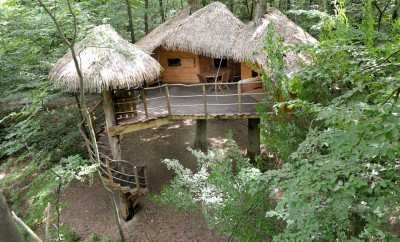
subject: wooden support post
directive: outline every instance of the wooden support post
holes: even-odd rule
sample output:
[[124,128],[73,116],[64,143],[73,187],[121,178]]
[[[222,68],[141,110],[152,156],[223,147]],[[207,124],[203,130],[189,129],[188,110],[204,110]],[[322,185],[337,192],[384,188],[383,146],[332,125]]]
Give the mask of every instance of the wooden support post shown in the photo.
[[205,118],[204,120],[198,119],[196,122],[196,131],[194,145],[195,149],[199,149],[204,152],[206,152],[208,148],[207,135],[207,121]]
[[171,113],[172,115],[171,110],[170,95],[168,85],[165,85],[165,91],[167,103],[168,115],[171,115]]
[[106,162],[106,167],[107,165],[106,169],[108,174],[107,175],[111,183],[113,182],[113,180],[110,161],[108,158],[105,158]]
[[136,185],[135,183],[137,189],[138,189],[139,191],[140,187],[139,175],[137,167],[135,165],[134,169],[135,181]]
[[260,154],[260,119],[258,118],[249,118],[248,121],[248,140],[247,155],[251,160],[254,164],[256,156]]
[[145,89],[143,89],[145,88],[141,89],[142,99],[143,97],[143,103],[145,115],[145,116],[147,120],[149,116],[148,113],[147,101],[146,98],[147,100]]
[[145,188],[148,188],[149,187],[148,182],[148,178],[147,167],[143,167],[144,172],[143,170],[144,178],[144,184]]
[[[103,90],[103,107],[105,115],[106,124],[108,137],[111,150],[113,158],[113,160],[121,160],[120,140],[118,136],[111,136],[108,132],[109,128],[116,125],[116,121],[115,114],[113,106],[112,98],[112,94],[110,90]],[[127,196],[123,192],[119,191],[115,191],[112,195],[113,199],[118,207],[119,213],[124,220],[130,219],[130,209],[132,206]],[[125,171],[122,169],[123,173]]]
[[105,118],[109,143],[111,149],[112,155],[114,160],[121,160],[121,158],[120,141],[119,136],[112,136],[108,133],[108,129],[111,127],[116,125],[116,120],[115,115],[112,98],[112,94],[110,90],[104,90],[103,93],[103,107],[105,115]]
[[204,114],[207,118],[208,111],[207,110],[207,98],[206,87],[204,84],[202,87],[203,91],[203,95],[204,107]]
[[238,112],[241,113],[242,111],[242,99],[241,90],[241,86],[240,81],[237,85],[238,101]]
[[136,97],[136,92],[134,90],[130,91],[130,92],[133,102],[131,106],[131,111],[133,112],[134,116],[137,116],[138,114],[137,110]]

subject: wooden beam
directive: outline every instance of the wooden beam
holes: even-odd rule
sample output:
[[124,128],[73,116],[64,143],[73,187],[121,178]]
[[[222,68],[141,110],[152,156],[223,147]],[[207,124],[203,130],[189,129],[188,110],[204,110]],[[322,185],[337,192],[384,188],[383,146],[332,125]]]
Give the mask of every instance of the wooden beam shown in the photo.
[[258,118],[249,118],[248,121],[248,140],[247,155],[254,164],[255,160],[256,156],[260,154],[260,119]]
[[192,119],[193,120],[234,120],[254,118],[259,118],[259,114],[253,114],[243,113],[239,115],[235,114],[233,115],[212,115],[208,114],[207,116],[203,115],[177,115],[165,116],[144,121],[127,123],[122,124],[108,128],[108,134],[112,136],[124,135],[129,133],[138,131],[144,129],[160,127],[160,126],[165,125],[176,122],[176,121]]
[[157,127],[171,123],[171,120],[168,118],[158,118],[160,119],[155,119],[149,120],[145,122],[139,122],[127,124],[120,125],[108,128],[108,133],[113,136],[123,135],[129,133],[144,129],[152,128]]

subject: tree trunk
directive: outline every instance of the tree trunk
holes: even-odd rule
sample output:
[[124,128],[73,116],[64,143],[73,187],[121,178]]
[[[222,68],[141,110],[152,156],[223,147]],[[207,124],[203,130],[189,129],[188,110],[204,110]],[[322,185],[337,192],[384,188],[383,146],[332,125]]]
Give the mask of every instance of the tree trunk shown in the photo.
[[265,1],[266,0],[255,0],[254,14],[253,21],[257,21],[262,18],[265,13],[266,8]]
[[[103,93],[103,107],[105,115],[106,127],[108,132],[108,128],[112,127],[112,126],[116,125],[115,115],[112,100],[112,94],[110,90],[104,90]],[[110,135],[108,135],[109,143],[111,149],[112,155],[114,160],[120,160],[121,158],[120,142],[119,137],[115,137]]]
[[201,120],[200,119],[196,121],[196,131],[194,145],[195,149],[198,149],[204,152],[206,152],[208,148],[207,137],[207,119]]
[[188,0],[188,3],[190,7],[190,14],[191,14],[197,10],[201,8],[201,1],[199,0]]
[[247,155],[253,163],[254,163],[256,156],[260,154],[260,119],[256,118],[251,118],[253,119],[248,119],[248,142]]
[[19,242],[24,241],[18,232],[17,227],[12,217],[5,199],[2,193],[0,191],[0,241],[15,242]]
[[129,23],[129,28],[131,39],[131,43],[135,43],[135,36],[133,23],[133,19],[131,5],[130,0],[125,0],[127,6],[127,10]]
[[164,11],[163,0],[159,0],[159,11],[161,19],[161,23],[164,23],[165,21],[165,15]]
[[400,11],[400,0],[396,0],[395,2],[395,6],[392,13],[392,23],[393,23],[398,19]]
[[145,7],[144,16],[144,31],[147,35],[149,31],[148,20],[148,10],[149,2],[148,0],[144,0],[144,9]]

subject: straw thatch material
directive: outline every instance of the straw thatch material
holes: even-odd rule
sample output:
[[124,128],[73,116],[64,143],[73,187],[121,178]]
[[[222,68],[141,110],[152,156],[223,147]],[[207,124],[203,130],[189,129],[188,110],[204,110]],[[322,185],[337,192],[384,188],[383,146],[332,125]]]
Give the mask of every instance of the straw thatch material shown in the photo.
[[[215,58],[223,57],[232,59],[239,62],[246,62],[257,64],[262,67],[266,67],[266,55],[264,52],[264,41],[267,28],[270,23],[274,24],[278,33],[284,40],[284,44],[315,44],[317,41],[278,10],[272,9],[261,19],[256,22],[252,22],[245,24],[235,17],[225,5],[219,2],[214,2],[191,14],[188,8],[184,9],[175,16],[156,28],[138,42],[137,45],[143,49],[152,52],[158,47],[162,47],[168,50],[173,50],[184,51]],[[285,58],[287,70],[288,74],[298,71],[300,67],[297,61],[308,59],[303,56],[293,53],[288,53]]]
[[[278,10],[271,8],[263,18],[255,22],[249,22],[238,36],[236,44],[237,55],[239,60],[258,64],[264,67],[266,66],[267,58],[265,51],[264,53],[265,38],[267,33],[268,25],[272,23],[275,27],[277,33],[283,39],[284,45],[305,44],[317,44],[318,41]],[[297,53],[290,52],[286,53],[285,60],[286,68],[289,75],[300,70],[299,60],[307,62],[307,57],[300,55]]]
[[[83,76],[84,82],[84,90],[88,92],[100,92],[104,89],[113,88],[113,89],[124,88],[136,88],[142,86],[145,80],[151,81],[157,78],[160,74],[162,68],[156,60],[136,46],[123,39],[109,24],[98,26],[90,30],[85,38],[75,45],[75,49]],[[54,81],[56,87],[69,91],[76,92],[80,89],[79,79],[76,71],[71,53],[69,52],[57,62],[50,72],[49,76],[50,80]]]
[[240,20],[233,15],[225,5],[219,2],[214,2],[206,6],[191,14],[189,7],[184,9],[176,16],[168,20],[156,28],[138,42],[137,45],[143,49],[152,52],[158,47],[162,47],[169,50],[178,50],[215,58],[226,57],[236,59],[235,54],[235,45],[236,37],[245,26]]

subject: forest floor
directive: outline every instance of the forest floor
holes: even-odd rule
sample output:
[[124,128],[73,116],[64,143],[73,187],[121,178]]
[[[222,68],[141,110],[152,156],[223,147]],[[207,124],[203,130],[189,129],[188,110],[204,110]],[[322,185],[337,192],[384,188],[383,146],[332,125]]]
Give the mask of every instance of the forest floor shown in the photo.
[[[171,179],[172,175],[160,161],[165,158],[172,158],[180,160],[185,166],[192,169],[196,167],[195,159],[187,149],[193,143],[195,132],[195,121],[187,120],[176,124],[163,126],[159,128],[144,130],[125,136],[122,141],[123,158],[139,165],[147,165],[151,193],[157,194],[166,183]],[[131,221],[124,224],[124,230],[131,241],[166,241],[170,242],[177,241],[225,241],[227,240],[208,228],[206,222],[199,212],[178,212],[173,208],[156,204],[149,199],[145,199],[142,204],[142,208]],[[67,225],[85,241],[89,239],[92,233],[114,239],[118,239],[118,232],[115,225],[109,196],[97,181],[92,185],[75,182],[65,190],[62,199],[66,206],[62,213],[62,222]],[[209,121],[208,128],[208,138],[210,147],[222,147],[229,131],[232,131],[233,137],[244,150],[247,140],[247,124],[245,120],[237,121]]]

